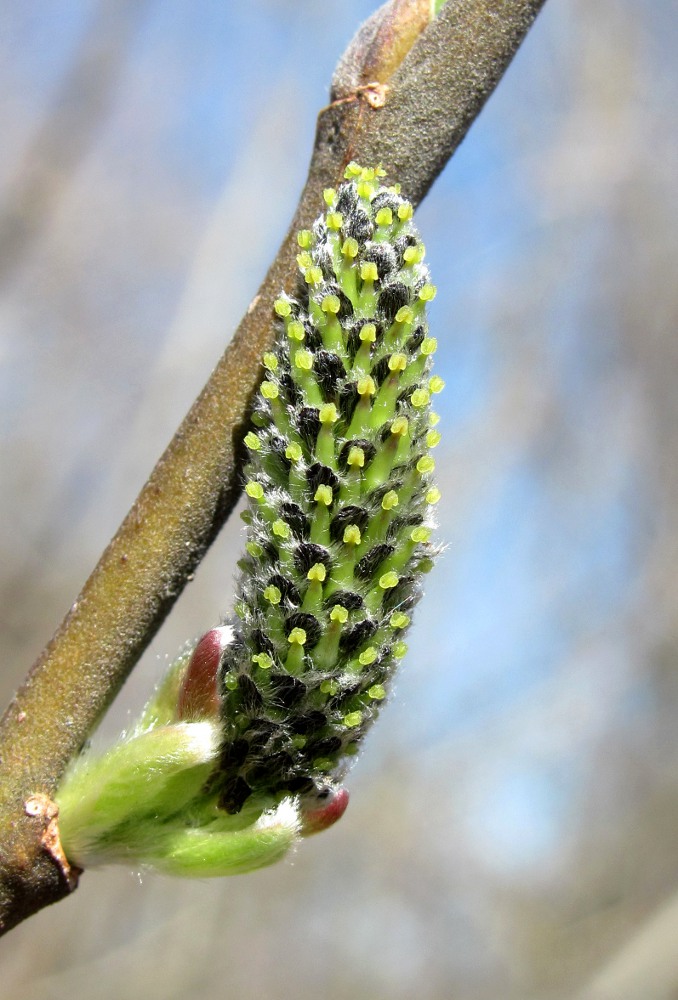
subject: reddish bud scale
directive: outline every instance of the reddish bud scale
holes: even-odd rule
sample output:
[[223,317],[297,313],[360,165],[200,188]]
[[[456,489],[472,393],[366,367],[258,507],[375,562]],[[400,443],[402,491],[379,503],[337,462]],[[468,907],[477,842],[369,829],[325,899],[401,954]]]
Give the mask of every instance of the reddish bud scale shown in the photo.
[[201,637],[192,653],[180,686],[177,705],[177,716],[180,721],[197,721],[218,716],[221,705],[218,679],[223,653],[232,638],[232,629],[227,626],[219,626],[211,629]]
[[302,798],[300,806],[301,828],[301,833],[305,837],[321,832],[333,825],[342,817],[348,805],[349,797],[348,790],[342,786],[338,787],[332,787],[328,786],[317,793]]

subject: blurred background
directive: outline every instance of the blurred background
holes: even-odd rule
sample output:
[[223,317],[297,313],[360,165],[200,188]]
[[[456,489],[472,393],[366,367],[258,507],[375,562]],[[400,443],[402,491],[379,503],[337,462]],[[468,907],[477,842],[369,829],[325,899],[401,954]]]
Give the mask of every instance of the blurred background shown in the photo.
[[[678,416],[678,282],[676,0],[549,0],[499,88],[417,213],[438,293],[430,314],[442,375],[439,534],[447,549],[430,576],[394,697],[350,777],[351,805],[343,822],[275,869],[225,881],[186,883],[120,868],[88,873],[74,897],[37,915],[0,942],[2,995],[9,1000],[185,998],[407,1000],[670,1000],[678,997]],[[229,339],[283,236],[305,177],[317,112],[326,102],[332,68],[374,0],[253,0],[239,5],[213,0],[0,0],[0,613],[3,704],[58,624]],[[118,733],[148,695],[168,658],[227,611],[243,532],[236,516],[219,539],[101,728],[100,742]]]

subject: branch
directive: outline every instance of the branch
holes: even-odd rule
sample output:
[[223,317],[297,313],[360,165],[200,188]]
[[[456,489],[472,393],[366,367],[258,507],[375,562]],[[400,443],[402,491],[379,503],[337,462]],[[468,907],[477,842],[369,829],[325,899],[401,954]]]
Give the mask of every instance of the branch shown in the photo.
[[247,423],[251,397],[260,379],[260,359],[272,339],[271,304],[281,289],[292,291],[296,277],[296,230],[310,227],[322,204],[322,189],[338,184],[350,159],[366,164],[381,163],[415,205],[421,200],[469,128],[517,50],[545,0],[450,0],[436,19],[428,24],[429,0],[391,0],[362,26],[340,63],[332,83],[332,103],[319,114],[315,143],[307,181],[289,230],[270,269],[226,351],[82,591],[11,704],[0,725],[0,802],[0,932],[72,891],[78,879],[60,853],[50,798],[69,760],[77,753],[164,619],[237,500],[240,490],[241,442]]

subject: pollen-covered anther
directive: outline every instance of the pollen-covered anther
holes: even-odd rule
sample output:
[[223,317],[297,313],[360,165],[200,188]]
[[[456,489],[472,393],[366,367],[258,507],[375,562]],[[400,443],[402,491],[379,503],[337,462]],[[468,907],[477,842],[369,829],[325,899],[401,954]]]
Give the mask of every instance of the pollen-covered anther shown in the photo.
[[410,617],[405,613],[401,611],[394,611],[390,617],[389,624],[393,629],[402,629],[407,627],[410,623]]
[[402,353],[394,353],[389,357],[388,364],[389,370],[393,372],[404,371],[407,365],[407,356]]
[[273,661],[269,654],[265,652],[261,652],[252,656],[252,662],[258,665],[262,670],[269,670],[273,665]]
[[298,627],[294,627],[288,635],[288,644],[303,647],[307,640],[307,635],[305,629]]
[[282,595],[280,589],[274,585],[269,585],[263,590],[263,598],[273,605],[277,605],[281,603]]
[[348,466],[352,468],[363,468],[365,465],[365,453],[362,447],[356,446],[352,446],[349,451],[346,461]]
[[360,329],[359,338],[363,343],[374,343],[376,340],[376,327],[374,323],[367,323]]
[[369,375],[363,377],[358,380],[356,388],[359,396],[365,398],[376,394],[376,385],[373,378]]
[[333,503],[333,493],[332,488],[328,485],[322,484],[317,487],[314,497],[314,499],[317,503],[322,504],[328,507]]
[[306,283],[310,285],[316,285],[321,283],[323,279],[322,269],[318,266],[307,267],[304,271],[304,278]]
[[341,605],[337,604],[332,609],[329,616],[330,620],[339,624],[345,624],[348,619],[348,610]]
[[413,207],[410,202],[405,202],[398,206],[397,213],[398,219],[402,222],[410,220],[413,216]]
[[335,315],[339,312],[341,305],[339,298],[333,294],[329,294],[324,297],[321,302],[321,307],[322,311],[328,314]]
[[363,716],[362,711],[354,711],[346,714],[343,718],[344,725],[348,728],[354,728],[362,724]]
[[441,392],[445,388],[445,383],[443,379],[439,376],[435,375],[429,381],[429,388],[430,392],[436,394]]
[[426,434],[425,440],[427,447],[432,448],[436,447],[440,443],[441,439],[441,433],[435,430],[431,429]]
[[335,211],[333,212],[328,212],[326,218],[328,229],[335,231],[340,230],[343,224],[343,215],[339,212]]
[[423,243],[419,243],[418,245],[412,246],[406,248],[403,254],[403,259],[406,264],[411,266],[420,263],[423,259],[425,255],[425,248]]
[[398,506],[399,502],[399,497],[396,491],[390,490],[383,497],[381,505],[386,512]]
[[277,315],[284,318],[291,314],[291,304],[288,299],[280,298],[274,302],[274,310]]
[[245,489],[246,494],[251,498],[257,500],[261,500],[264,495],[264,491],[263,487],[259,482],[251,481],[246,484]]
[[313,355],[309,350],[303,349],[298,349],[294,355],[294,364],[296,368],[305,371],[311,371],[313,366]]
[[297,234],[297,243],[301,248],[306,249],[311,246],[313,238],[313,234],[308,230],[300,230]]
[[252,432],[248,432],[244,439],[244,443],[250,450],[255,451],[259,451],[261,448],[261,442],[259,438],[256,433]]
[[309,581],[321,583],[325,581],[327,572],[324,563],[316,563],[308,570],[307,577]]
[[428,356],[432,355],[437,350],[437,339],[433,337],[425,337],[420,346],[420,351],[421,355]]
[[373,700],[379,701],[383,700],[386,696],[386,691],[382,684],[375,684],[370,687],[367,692],[368,697]]
[[377,659],[378,653],[374,646],[369,646],[368,648],[359,654],[358,660],[361,666],[371,665]]
[[394,571],[388,571],[379,578],[379,587],[384,590],[395,588],[399,582],[399,575]]
[[400,324],[406,325],[412,323],[414,319],[414,310],[408,305],[402,305],[395,314],[395,321]]
[[406,655],[408,648],[407,644],[403,641],[397,641],[392,648],[392,655],[397,659],[402,659]]
[[440,490],[436,487],[431,487],[427,492],[425,496],[426,503],[433,505],[439,502],[441,498]]
[[431,529],[421,524],[420,526],[413,528],[410,534],[410,538],[414,543],[421,544],[428,542],[431,535]]
[[343,542],[348,545],[356,546],[361,543],[361,532],[359,527],[354,524],[350,524],[345,529],[343,535]]
[[276,519],[273,523],[272,528],[273,534],[284,540],[288,539],[290,535],[290,528],[288,524],[281,519]]
[[393,221],[393,214],[391,209],[387,207],[383,207],[377,211],[375,218],[376,224],[381,227],[386,227],[392,225]]
[[277,371],[279,366],[277,357],[274,353],[270,352],[266,352],[263,356],[263,364],[265,368],[273,372]]
[[303,455],[303,451],[300,445],[295,442],[291,442],[286,448],[285,453],[285,457],[289,460],[296,463],[302,459]]
[[426,389],[422,388],[418,388],[411,394],[410,399],[411,404],[418,409],[425,407],[429,403],[430,397],[430,392]]
[[397,436],[403,436],[408,433],[409,426],[409,422],[407,417],[400,415],[392,422],[390,429],[391,434]]
[[359,251],[359,245],[357,240],[352,237],[348,237],[343,243],[341,249],[342,255],[349,260],[353,260],[357,255]]
[[266,380],[261,383],[260,392],[263,397],[268,400],[273,400],[278,398],[279,394],[279,389],[278,385]]
[[430,455],[423,456],[417,461],[416,466],[417,471],[422,475],[427,475],[434,471],[435,467],[435,461]]
[[373,282],[378,280],[378,271],[376,263],[369,261],[363,261],[360,266],[360,277],[365,282]]
[[293,320],[287,327],[287,334],[290,339],[297,342],[302,342],[305,338],[305,331],[302,323],[298,320]]
[[323,198],[325,202],[328,206],[332,206],[335,203],[337,194],[336,190],[332,188],[328,188],[323,190]]
[[320,407],[318,416],[321,424],[330,425],[336,423],[339,418],[339,414],[336,405],[333,403],[326,403]]
[[437,293],[437,289],[435,285],[426,282],[419,291],[419,296],[420,301],[427,302],[432,301],[435,297]]

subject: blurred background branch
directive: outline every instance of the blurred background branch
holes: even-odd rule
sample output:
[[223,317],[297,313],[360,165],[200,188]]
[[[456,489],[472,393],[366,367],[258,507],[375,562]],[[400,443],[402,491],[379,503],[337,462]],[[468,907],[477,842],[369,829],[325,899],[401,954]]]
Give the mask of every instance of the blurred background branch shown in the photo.
[[[281,288],[292,288],[296,229],[309,225],[317,213],[323,188],[338,181],[349,159],[381,163],[415,203],[420,201],[467,130],[514,55],[544,0],[504,0],[490,5],[480,0],[456,0],[444,6],[439,17],[417,34],[407,21],[408,42],[395,66],[389,52],[381,59],[379,45],[389,49],[409,8],[425,6],[414,1],[387,3],[371,26],[390,30],[369,33],[369,76],[376,71],[380,97],[376,102],[362,75],[361,41],[348,63],[344,60],[332,86],[337,100],[320,115],[311,167],[294,219],[277,256],[227,350],[59,629],[8,709],[0,733],[2,815],[0,819],[1,862],[0,891],[0,926],[5,930],[30,913],[70,892],[71,884],[45,847],[45,824],[25,810],[27,795],[52,792],[68,760],[82,745],[183,588],[239,496],[239,450],[251,394],[259,375],[259,358],[270,341],[270,302]],[[46,186],[37,178],[16,194],[20,220],[8,228],[8,238],[17,242],[17,257],[40,230],[56,187]],[[95,113],[82,116],[68,155],[55,153],[59,173],[74,165],[94,126]],[[61,126],[45,125],[37,147],[69,150],[59,137]],[[67,97],[89,71],[87,54],[78,61],[64,90]],[[115,59],[111,56],[103,80],[114,81]],[[106,86],[102,85],[92,108],[103,105]],[[140,5],[131,5],[129,13],[137,17]]]

